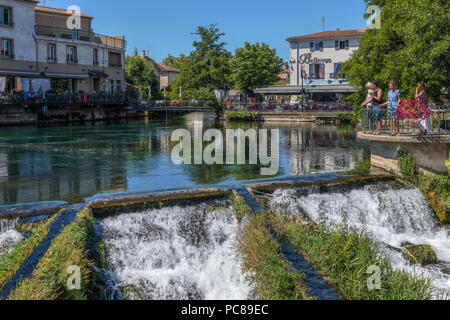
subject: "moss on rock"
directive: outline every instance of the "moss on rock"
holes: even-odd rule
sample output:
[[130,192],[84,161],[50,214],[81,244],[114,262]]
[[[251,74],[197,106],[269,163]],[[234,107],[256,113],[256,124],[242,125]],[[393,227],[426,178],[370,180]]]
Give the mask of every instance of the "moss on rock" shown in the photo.
[[404,253],[405,257],[410,261],[415,264],[425,265],[436,264],[437,262],[437,256],[433,249],[428,245],[408,245],[404,247]]

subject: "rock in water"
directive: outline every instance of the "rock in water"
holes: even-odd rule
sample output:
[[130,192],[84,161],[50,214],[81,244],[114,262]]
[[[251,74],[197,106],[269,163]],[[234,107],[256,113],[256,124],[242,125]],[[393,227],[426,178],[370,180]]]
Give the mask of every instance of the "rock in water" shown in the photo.
[[437,255],[429,245],[407,245],[409,246],[405,246],[405,258],[415,264],[428,265],[437,263]]

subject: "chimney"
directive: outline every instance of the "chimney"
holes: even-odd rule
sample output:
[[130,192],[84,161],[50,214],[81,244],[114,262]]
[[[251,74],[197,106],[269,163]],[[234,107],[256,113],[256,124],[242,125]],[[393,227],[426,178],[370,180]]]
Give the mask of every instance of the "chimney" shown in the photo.
[[145,50],[142,50],[141,53],[141,57],[144,59],[146,56]]

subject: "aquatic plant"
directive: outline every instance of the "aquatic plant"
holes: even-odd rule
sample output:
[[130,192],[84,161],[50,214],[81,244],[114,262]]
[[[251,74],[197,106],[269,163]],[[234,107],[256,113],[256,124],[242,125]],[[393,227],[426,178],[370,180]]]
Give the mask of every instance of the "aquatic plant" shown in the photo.
[[285,260],[279,252],[279,244],[273,239],[265,217],[261,214],[250,217],[248,223],[241,227],[238,234],[237,249],[242,257],[242,268],[245,273],[247,280],[253,288],[253,293],[256,298],[266,300],[299,300],[312,299],[309,294],[309,290],[304,281],[304,275],[290,270],[292,264]]
[[27,230],[32,231],[29,237],[17,243],[9,253],[5,253],[2,255],[0,255],[0,289],[2,288],[7,280],[17,272],[21,265],[26,259],[33,251],[36,246],[43,240],[48,233],[50,224],[56,219],[56,214],[54,216],[38,225],[35,226],[34,229],[29,229]]
[[[95,298],[94,291],[96,273],[92,269],[92,261],[88,258],[89,244],[89,240],[95,236],[94,225],[94,218],[90,209],[86,208],[79,212],[75,221],[68,225],[54,240],[44,256],[39,262],[33,272],[31,277],[24,280],[18,286],[10,295],[7,299],[14,300],[86,300],[90,298]],[[80,268],[81,282],[81,290],[69,290],[67,286],[67,282],[70,275],[68,272],[70,266],[76,266]]]
[[[380,245],[367,231],[359,231],[344,225],[321,225],[316,229],[297,220],[289,219],[279,215],[272,215],[272,223],[278,232],[286,236],[299,247],[301,251],[322,273],[325,279],[334,285],[347,299],[354,300],[431,300],[433,292],[430,279],[420,275],[410,275],[402,271],[394,270],[386,258],[381,254]],[[369,285],[370,274],[368,273],[374,266],[379,272],[381,289],[371,289]]]

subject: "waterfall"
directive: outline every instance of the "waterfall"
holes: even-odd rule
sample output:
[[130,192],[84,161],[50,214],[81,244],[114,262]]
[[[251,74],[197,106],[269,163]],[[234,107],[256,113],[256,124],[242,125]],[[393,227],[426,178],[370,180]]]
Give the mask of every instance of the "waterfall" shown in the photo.
[[373,234],[376,239],[393,247],[401,247],[403,242],[409,242],[415,244],[429,244],[437,254],[439,264],[434,266],[413,266],[406,261],[400,252],[388,248],[382,249],[394,268],[413,273],[421,273],[433,279],[433,285],[438,291],[450,293],[450,238],[449,231],[440,226],[432,209],[421,192],[416,188],[403,185],[377,183],[345,191],[341,188],[330,188],[329,192],[324,193],[313,187],[308,190],[276,190],[269,206],[274,210],[281,210],[292,216],[305,215],[317,222],[323,222],[327,224],[338,224],[345,223],[358,229],[364,229]]
[[23,239],[22,235],[14,229],[17,225],[18,219],[14,220],[0,219],[0,255],[11,250],[14,244],[15,244]]
[[100,223],[107,251],[108,270],[115,282],[114,287],[123,291],[131,288],[138,298],[148,300],[186,300],[197,299],[208,300],[249,299],[250,289],[246,283],[240,268],[240,258],[233,248],[235,240],[238,223],[232,209],[202,204],[193,206],[165,208],[121,215],[103,219]]

